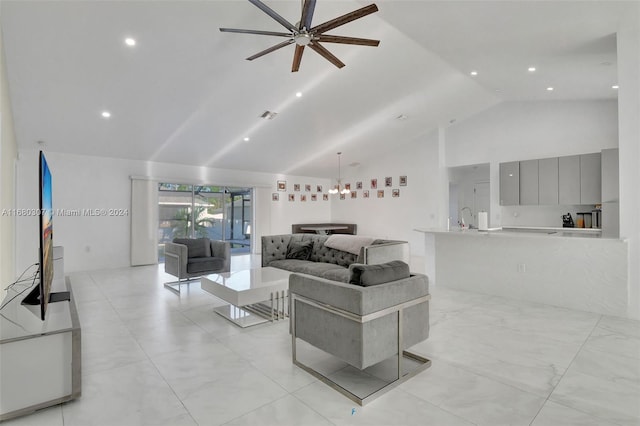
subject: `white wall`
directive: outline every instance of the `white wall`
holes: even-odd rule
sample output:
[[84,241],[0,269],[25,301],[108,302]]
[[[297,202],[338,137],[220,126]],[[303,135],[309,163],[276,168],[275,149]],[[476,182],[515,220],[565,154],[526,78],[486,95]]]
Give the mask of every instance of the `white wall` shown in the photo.
[[[419,227],[431,227],[438,226],[439,211],[438,213],[439,199],[444,191],[448,191],[446,184],[440,181],[438,162],[439,146],[437,133],[431,133],[408,142],[390,144],[390,150],[376,161],[368,164],[363,164],[356,168],[350,167],[342,169],[343,183],[350,183],[353,190],[357,181],[363,181],[363,190],[358,190],[356,200],[348,197],[341,201],[337,195],[333,195],[332,218],[334,222],[349,222],[358,224],[358,234],[409,241],[412,257],[419,259],[412,263],[412,270],[423,271],[424,267],[421,259],[424,255],[423,235],[413,230]],[[384,198],[377,198],[377,190],[369,188],[371,179],[377,179],[378,188],[385,191]],[[399,186],[399,176],[407,176],[407,186]],[[385,177],[392,177],[392,188],[385,188]],[[391,189],[400,189],[400,196],[396,198],[391,197]],[[370,198],[366,199],[361,196],[364,190],[370,190]]]
[[[0,30],[0,183],[0,210],[15,208],[15,161],[17,157],[17,145],[14,132],[12,110],[9,96],[4,57],[4,49]],[[11,214],[0,215],[0,301],[4,298],[4,288],[16,279],[14,242],[15,238],[15,220]]]
[[640,204],[640,191],[639,187],[640,177],[640,62],[640,18],[640,3],[636,3],[636,13],[635,20],[631,19],[633,24],[617,33],[618,59],[619,111],[620,139],[619,143],[620,221],[620,237],[627,240],[629,248],[628,290],[629,296],[629,316],[633,318],[640,318],[640,222],[639,218]]
[[[131,204],[131,187],[130,176],[147,176],[170,182],[189,183],[203,183],[224,185],[260,187],[260,194],[276,192],[276,180],[287,180],[291,194],[294,183],[328,186],[330,180],[326,179],[286,176],[253,172],[247,172],[141,161],[94,157],[51,152],[45,152],[52,173],[54,209],[129,209]],[[129,266],[130,262],[130,216],[64,216],[59,214],[54,217],[54,244],[65,246],[65,272]],[[288,233],[293,222],[330,221],[331,201],[301,202],[297,196],[295,202],[288,202],[285,192],[280,192],[280,202],[274,202],[262,195],[263,204],[269,209],[270,223],[259,223],[263,233]],[[38,197],[38,169],[37,150],[21,150],[18,165],[18,185],[17,204],[19,208],[36,208]],[[23,268],[37,260],[38,226],[37,217],[19,217],[17,223],[17,261],[19,268]]]
[[[545,221],[560,221],[555,208],[540,206],[530,218],[514,217],[512,209],[499,206],[499,162],[515,161],[598,152],[606,148],[616,148],[618,144],[618,114],[617,103],[614,99],[600,101],[571,101],[505,102],[489,109],[469,119],[449,127],[446,136],[447,143],[446,150],[447,165],[451,167],[480,163],[490,162],[491,200],[490,226],[513,225],[523,225],[525,220],[533,220],[541,224]],[[503,222],[503,213],[509,214]],[[547,223],[547,226],[558,223]]]

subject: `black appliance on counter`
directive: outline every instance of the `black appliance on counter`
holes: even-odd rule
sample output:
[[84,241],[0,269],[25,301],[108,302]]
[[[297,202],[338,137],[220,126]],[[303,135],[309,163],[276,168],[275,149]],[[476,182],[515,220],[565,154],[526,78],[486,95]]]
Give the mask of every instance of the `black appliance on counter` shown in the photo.
[[575,226],[573,220],[573,219],[570,213],[565,214],[567,215],[562,215],[563,227],[564,228],[574,228]]

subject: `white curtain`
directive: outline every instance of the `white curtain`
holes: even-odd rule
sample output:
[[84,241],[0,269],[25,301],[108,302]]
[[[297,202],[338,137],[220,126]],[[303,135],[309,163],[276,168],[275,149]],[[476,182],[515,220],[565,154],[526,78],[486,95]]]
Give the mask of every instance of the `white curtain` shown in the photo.
[[158,264],[158,184],[156,181],[146,177],[132,177],[131,178],[132,185],[131,214],[131,266]]

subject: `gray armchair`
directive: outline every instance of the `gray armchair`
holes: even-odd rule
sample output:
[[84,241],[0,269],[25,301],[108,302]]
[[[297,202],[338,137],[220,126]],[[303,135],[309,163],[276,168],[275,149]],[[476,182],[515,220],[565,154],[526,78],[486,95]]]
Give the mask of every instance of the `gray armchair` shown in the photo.
[[183,239],[177,238],[172,241],[165,244],[165,272],[177,277],[178,281],[168,282],[163,285],[176,293],[180,293],[180,284],[187,283],[196,280],[205,275],[215,273],[230,272],[230,242],[211,240],[207,238],[191,239]]
[[[429,337],[429,293],[427,276],[420,274],[410,274],[407,263],[395,261],[382,265],[367,265],[355,264],[350,266],[351,280],[357,284],[343,283],[307,275],[291,274],[289,285],[293,363],[361,405],[364,404],[430,366],[432,361],[405,350]],[[394,374],[397,378],[374,392],[364,397],[351,392],[324,375],[297,359],[296,348],[296,339],[300,339],[324,351],[361,370],[401,353]],[[408,373],[403,366],[403,358],[408,358],[418,363],[418,367]],[[397,278],[396,272],[404,267],[403,278]]]

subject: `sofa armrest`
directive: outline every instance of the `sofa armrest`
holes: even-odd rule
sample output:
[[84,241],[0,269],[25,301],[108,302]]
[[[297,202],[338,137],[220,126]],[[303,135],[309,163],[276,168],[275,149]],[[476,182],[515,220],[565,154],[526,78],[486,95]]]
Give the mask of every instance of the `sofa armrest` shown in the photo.
[[230,243],[226,241],[210,240],[211,251],[212,257],[220,258],[224,259],[224,263],[223,267],[219,272],[230,272],[230,268],[231,252]]
[[329,305],[359,315],[365,315],[430,294],[429,293],[427,276],[420,274],[415,274],[408,278],[368,287],[364,287],[325,279],[313,276],[293,273],[289,277],[289,288],[291,292],[323,304]]
[[285,234],[281,235],[261,236],[261,251],[262,255],[261,258],[262,266],[268,266],[271,261],[276,260],[281,260],[286,258],[287,249],[292,236],[291,234]]
[[384,243],[371,245],[363,247],[360,257],[361,263],[371,265],[385,263],[395,260],[400,260],[410,265],[410,248],[408,242],[400,241],[390,241]]
[[165,272],[180,278],[186,277],[187,273],[188,249],[186,245],[168,242],[165,245]]

